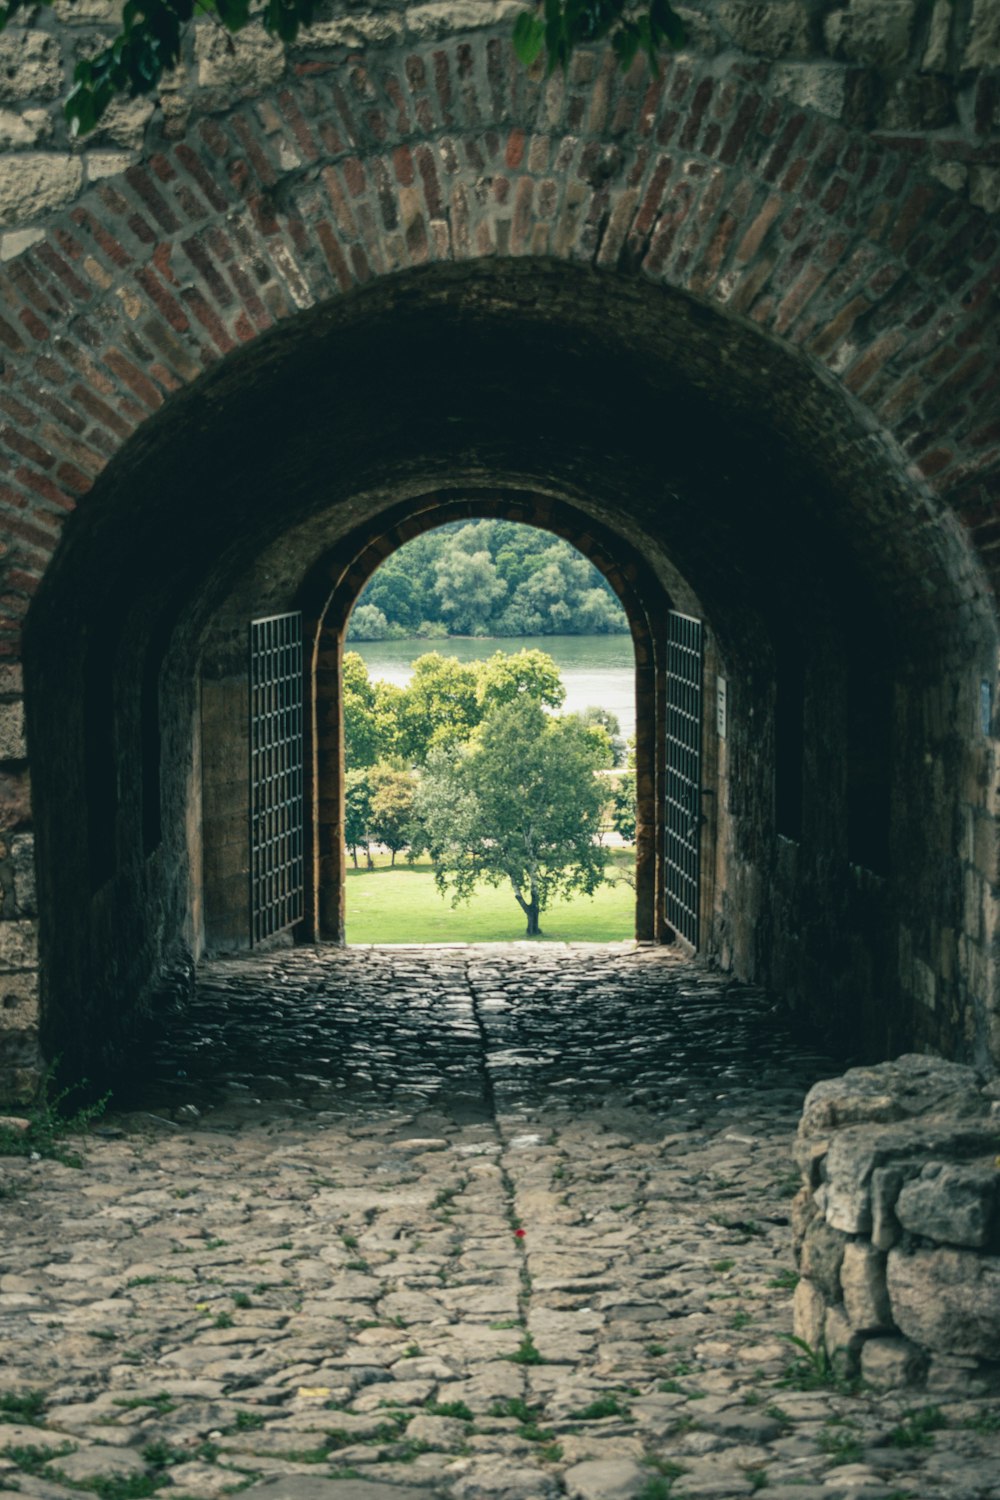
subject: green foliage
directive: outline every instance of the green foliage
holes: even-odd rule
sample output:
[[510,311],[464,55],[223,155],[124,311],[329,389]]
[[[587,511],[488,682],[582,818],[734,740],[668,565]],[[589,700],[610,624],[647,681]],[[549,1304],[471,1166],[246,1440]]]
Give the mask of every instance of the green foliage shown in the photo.
[[843,1426],[828,1426],[818,1437],[817,1441],[820,1449],[831,1461],[834,1466],[860,1462],[863,1456],[863,1447],[856,1433],[852,1428]]
[[436,1402],[427,1402],[426,1409],[430,1415],[448,1417],[470,1422],[474,1420],[474,1414],[464,1401]]
[[523,1365],[539,1365],[546,1362],[535,1346],[531,1333],[525,1332],[517,1351],[513,1354],[505,1357],[511,1362]]
[[439,890],[451,893],[454,903],[471,898],[477,884],[509,885],[526,918],[528,936],[539,934],[539,915],[555,896],[580,891],[591,894],[604,879],[605,852],[597,843],[604,794],[593,774],[600,760],[588,731],[572,717],[560,719],[546,715],[537,700],[525,697],[492,709],[469,744],[451,756],[442,749],[431,756],[418,791],[415,810],[422,832],[413,847],[430,851]]
[[902,1422],[888,1434],[888,1443],[900,1448],[929,1447],[933,1445],[935,1432],[947,1426],[946,1418],[937,1406],[932,1405],[913,1410],[906,1413]]
[[570,544],[536,528],[503,521],[487,520],[447,525],[405,544],[378,569],[356,602],[349,624],[349,639],[389,639],[407,635],[453,634],[479,636],[498,635],[624,633],[628,628],[625,614],[606,581]]
[[596,1399],[585,1407],[567,1414],[570,1420],[588,1421],[595,1420],[616,1416],[624,1418],[630,1418],[630,1413],[628,1407],[623,1405],[617,1396],[612,1393]]
[[79,1156],[65,1147],[64,1138],[69,1135],[84,1133],[92,1122],[104,1114],[110,1093],[91,1103],[71,1111],[67,1103],[73,1096],[87,1090],[87,1080],[65,1087],[53,1097],[49,1097],[52,1081],[59,1064],[56,1058],[41,1082],[37,1101],[27,1113],[28,1125],[25,1130],[10,1126],[0,1127],[0,1156],[37,1156],[57,1160],[67,1166],[78,1168],[82,1164]]
[[22,1391],[0,1391],[0,1423],[14,1423],[32,1425],[38,1425],[46,1403],[46,1397],[44,1391],[33,1389],[26,1389]]
[[[155,92],[161,79],[180,59],[184,37],[196,13],[213,19],[225,31],[234,35],[253,23],[286,44],[312,22],[317,0],[166,0],[127,0],[121,11],[121,30],[99,53],[77,62],[64,111],[72,134],[86,134],[97,126],[116,97],[134,98]],[[626,0],[545,0],[539,12],[523,12],[514,23],[512,40],[517,57],[530,66],[545,49],[549,71],[566,65],[576,46],[608,38],[623,67],[628,67],[639,50],[646,52],[655,71],[657,51],[665,45],[678,46],[684,39],[684,27],[669,0],[650,0],[648,10],[635,8]],[[0,32],[19,14],[39,4],[51,5],[54,0],[1,0]]]
[[385,764],[377,764],[367,774],[370,793],[368,832],[371,840],[386,847],[390,851],[393,865],[396,853],[410,843],[416,785],[413,772]]
[[657,53],[665,46],[679,47],[686,37],[683,22],[668,0],[652,0],[648,7],[637,7],[628,0],[542,0],[533,11],[522,12],[516,20],[512,39],[515,51],[522,63],[530,67],[544,52],[548,74],[558,67],[565,69],[573,53],[580,45],[609,40],[622,67],[628,68],[639,51],[647,55],[652,69],[658,72]]
[[778,1334],[801,1351],[800,1355],[787,1367],[779,1384],[785,1387],[802,1390],[831,1389],[843,1392],[850,1392],[856,1389],[858,1382],[847,1377],[844,1372],[835,1365],[823,1343],[814,1349],[806,1340],[792,1334]]

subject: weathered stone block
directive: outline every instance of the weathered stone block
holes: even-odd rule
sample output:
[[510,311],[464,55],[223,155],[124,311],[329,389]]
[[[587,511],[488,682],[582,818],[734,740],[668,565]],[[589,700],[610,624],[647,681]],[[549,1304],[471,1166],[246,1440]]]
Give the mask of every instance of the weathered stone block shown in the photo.
[[37,1024],[38,1012],[38,974],[30,969],[17,973],[0,973],[0,1028],[7,1032],[29,1028]]
[[19,916],[33,916],[36,910],[36,888],[34,846],[34,836],[30,834],[15,834],[10,841],[10,848],[14,874],[14,895]]
[[809,1227],[803,1241],[800,1262],[801,1271],[817,1288],[829,1303],[840,1300],[840,1272],[844,1253],[845,1241],[842,1235],[831,1229],[823,1219],[817,1218]]
[[892,1062],[870,1067],[852,1068],[839,1078],[820,1081],[807,1093],[798,1135],[805,1138],[825,1136],[832,1128],[864,1123],[890,1123],[908,1118],[939,1113],[967,1117],[982,1113],[980,1079],[975,1069],[923,1054],[906,1054]]
[[73,200],[80,190],[83,179],[83,162],[74,156],[40,153],[27,153],[6,158],[0,180],[0,225],[25,225],[46,212],[64,206]]
[[0,704],[0,760],[9,761],[23,760],[26,756],[26,750],[23,701]]
[[857,1372],[861,1347],[863,1342],[861,1335],[851,1326],[843,1305],[827,1307],[824,1323],[824,1343],[831,1363],[838,1373],[852,1377]]
[[902,1186],[896,1206],[896,1213],[902,1226],[910,1232],[943,1244],[976,1247],[989,1245],[996,1224],[1000,1178],[991,1158],[973,1163],[930,1163],[924,1166],[919,1176]]
[[908,1255],[896,1248],[889,1253],[887,1265],[888,1288],[894,1322],[907,1337],[937,1353],[995,1359],[1000,1343],[1000,1258],[944,1248],[917,1251]]
[[846,1314],[851,1327],[857,1331],[872,1332],[890,1328],[892,1322],[886,1280],[884,1255],[865,1242],[850,1242],[844,1247],[840,1272],[840,1280]]
[[37,965],[37,935],[35,922],[27,920],[0,922],[0,971],[14,971],[35,969]]
[[964,66],[970,68],[988,68],[1000,65],[1000,10],[994,0],[974,0],[973,8],[967,44],[963,60]]
[[828,16],[824,24],[826,43],[833,55],[857,63],[882,67],[893,67],[905,62],[909,52],[917,0],[851,0],[849,8],[838,9]]
[[870,1191],[872,1225],[871,1238],[873,1246],[878,1250],[886,1252],[896,1244],[901,1236],[902,1230],[895,1212],[895,1204],[904,1179],[901,1171],[895,1168],[878,1168],[872,1171]]
[[861,1348],[860,1359],[861,1374],[865,1382],[878,1389],[893,1389],[919,1384],[926,1368],[926,1357],[919,1348],[903,1337],[877,1337],[867,1339]]
[[845,69],[840,65],[832,64],[824,65],[810,62],[776,64],[771,71],[772,88],[778,96],[802,107],[814,109],[835,119],[840,119],[845,99]]
[[774,0],[770,3],[755,3],[751,0],[723,0],[718,9],[719,18],[735,45],[748,51],[766,54],[771,57],[806,56],[811,51],[808,13],[798,0]]
[[285,70],[284,47],[261,30],[251,28],[233,37],[217,28],[197,27],[196,34],[197,81],[201,88],[208,89],[230,101],[263,92],[279,81]]
[[826,1312],[826,1304],[824,1298],[812,1282],[803,1277],[797,1283],[793,1298],[793,1328],[795,1336],[801,1339],[813,1349],[818,1349],[823,1338]]
[[51,135],[51,117],[45,109],[27,109],[22,112],[8,109],[0,109],[0,150],[36,145]]
[[55,37],[43,31],[12,29],[0,34],[0,101],[16,101],[31,98],[53,98],[62,91],[64,83],[64,69],[60,46]]

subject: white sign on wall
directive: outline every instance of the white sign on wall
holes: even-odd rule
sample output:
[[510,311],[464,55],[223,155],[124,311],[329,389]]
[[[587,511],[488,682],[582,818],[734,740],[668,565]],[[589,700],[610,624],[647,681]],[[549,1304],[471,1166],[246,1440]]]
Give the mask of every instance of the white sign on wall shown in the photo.
[[725,739],[727,731],[727,683],[725,678],[717,675],[716,686],[716,712],[717,732],[719,739]]

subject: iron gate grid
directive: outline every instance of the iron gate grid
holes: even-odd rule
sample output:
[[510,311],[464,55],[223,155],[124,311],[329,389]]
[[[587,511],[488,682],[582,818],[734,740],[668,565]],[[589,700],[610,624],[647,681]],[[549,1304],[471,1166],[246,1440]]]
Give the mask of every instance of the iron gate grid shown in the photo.
[[665,831],[665,866],[666,916],[671,925],[697,949],[699,941],[703,628],[701,621],[672,611],[669,617],[667,663]]
[[250,889],[251,947],[302,919],[304,912],[303,652],[301,614],[295,612],[250,621],[249,638],[250,726]]

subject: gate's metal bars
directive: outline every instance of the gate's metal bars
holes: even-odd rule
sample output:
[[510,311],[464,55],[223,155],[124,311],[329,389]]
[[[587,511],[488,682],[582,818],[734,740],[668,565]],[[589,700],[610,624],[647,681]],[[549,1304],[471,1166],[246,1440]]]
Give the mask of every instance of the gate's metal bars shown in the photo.
[[697,948],[699,939],[700,832],[703,632],[701,621],[671,611],[668,628],[666,728],[665,885],[667,918],[672,927]]
[[304,910],[303,698],[302,614],[290,613],[251,621],[249,645],[250,716],[250,895],[251,946],[301,920]]

